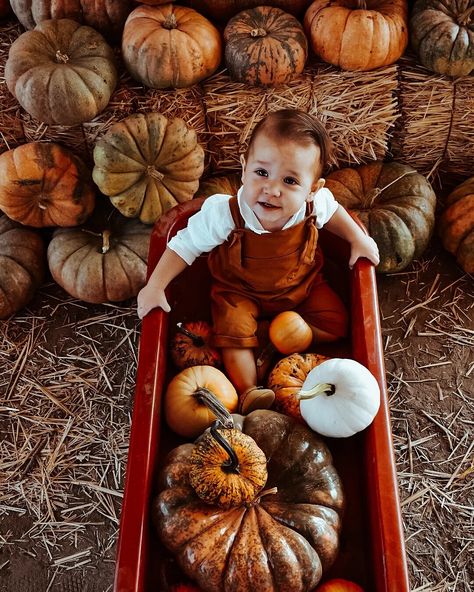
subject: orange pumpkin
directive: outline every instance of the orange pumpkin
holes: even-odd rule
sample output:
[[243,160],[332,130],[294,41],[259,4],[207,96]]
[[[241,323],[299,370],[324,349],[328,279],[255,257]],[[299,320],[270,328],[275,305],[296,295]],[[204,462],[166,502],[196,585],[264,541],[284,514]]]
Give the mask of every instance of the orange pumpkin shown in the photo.
[[224,31],[225,49],[225,61],[231,77],[235,80],[251,85],[270,86],[286,83],[302,72],[307,57],[308,45],[302,26],[296,18],[280,9],[267,6],[261,6],[240,12],[229,21]]
[[328,63],[338,66],[345,70],[365,71],[392,64],[400,58],[408,44],[408,11],[407,0],[315,0],[308,9],[304,18],[304,26],[315,54]]
[[31,142],[0,154],[0,208],[12,219],[26,225],[35,227],[56,226],[68,227],[82,224],[93,210],[95,201],[93,186],[89,172],[79,158],[66,149],[57,144],[42,142]]
[[295,353],[280,360],[275,366],[271,372],[268,379],[268,387],[272,389],[275,393],[275,409],[280,412],[298,419],[302,419],[300,411],[300,401],[297,396],[301,389],[310,371],[317,366],[328,359],[327,357],[319,354],[310,353],[302,354]]
[[157,88],[179,88],[188,87],[211,75],[219,66],[222,56],[222,45],[220,33],[212,23],[192,9],[170,4],[159,6],[140,6],[130,14],[125,24],[122,41],[122,51],[126,67],[134,77],[148,87]]
[[451,192],[447,199],[444,211],[441,216],[439,223],[439,231],[444,247],[456,257],[458,263],[465,272],[472,274],[474,273],[474,176],[469,178]]
[[297,353],[305,351],[311,344],[313,339],[313,334],[311,328],[297,312],[291,311],[286,311],[277,315],[270,324],[269,329],[269,334],[270,340],[275,347],[280,353],[287,354]]
[[217,367],[221,366],[221,357],[218,350],[210,346],[210,341],[212,334],[212,329],[209,324],[204,321],[194,321],[183,324],[178,322],[177,332],[171,340],[170,349],[172,360],[178,368],[183,369],[191,366],[206,365]]
[[362,588],[357,584],[348,580],[340,578],[336,578],[327,581],[318,587],[315,592],[364,592],[363,588]]
[[235,173],[224,176],[209,177],[200,181],[198,191],[194,194],[194,198],[206,198],[215,194],[221,194],[235,196],[241,185],[241,176],[239,173]]
[[235,389],[232,384],[220,370],[211,366],[203,365],[195,366],[184,369],[171,380],[166,391],[165,400],[165,414],[167,422],[171,429],[184,437],[193,438],[199,435],[215,421],[216,415],[209,406],[209,400],[213,399],[212,395],[231,413],[236,411],[238,403],[238,397]]

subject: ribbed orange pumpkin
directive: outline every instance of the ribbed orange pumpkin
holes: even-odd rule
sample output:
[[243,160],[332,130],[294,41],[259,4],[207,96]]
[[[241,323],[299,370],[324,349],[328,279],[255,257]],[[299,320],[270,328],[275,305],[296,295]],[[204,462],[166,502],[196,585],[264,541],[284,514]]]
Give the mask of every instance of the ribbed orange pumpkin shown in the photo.
[[6,318],[20,309],[28,303],[43,280],[45,268],[45,250],[43,242],[38,233],[22,226],[11,220],[6,216],[0,215],[0,319]]
[[318,365],[328,359],[327,357],[319,354],[310,353],[302,354],[295,353],[280,360],[275,366],[271,372],[268,379],[268,387],[272,389],[275,393],[275,409],[280,412],[298,419],[302,419],[300,411],[300,402],[297,396],[303,385],[309,372]]
[[302,72],[307,56],[307,41],[302,26],[296,18],[280,9],[267,6],[261,6],[240,12],[229,21],[224,31],[225,49],[225,61],[231,77],[235,80],[252,85],[270,86],[286,83]]
[[408,44],[408,11],[407,0],[315,0],[308,9],[304,18],[304,26],[315,54],[328,63],[338,66],[345,70],[365,71],[392,64],[400,58]]
[[132,8],[132,2],[126,0],[11,0],[11,6],[21,24],[27,29],[32,29],[39,23],[45,20],[67,18],[88,25],[107,36],[118,37],[121,33],[127,16]]
[[56,226],[76,226],[82,224],[93,211],[95,200],[93,186],[89,172],[79,158],[58,144],[42,142],[31,142],[0,154],[0,208],[12,219],[26,225],[35,227]]
[[142,6],[135,9],[129,16],[125,24],[122,41],[122,51],[126,67],[133,77],[149,87],[156,88],[179,88],[188,87],[211,75],[218,67],[222,58],[222,45],[220,33],[214,25],[204,17],[192,9],[170,4],[159,6]]
[[10,48],[8,59],[5,66],[5,77],[8,88],[25,110],[35,118],[48,124],[73,125],[91,120],[106,107],[117,82],[117,73],[113,51],[101,35],[92,28],[68,19],[42,21],[33,30],[25,32],[16,39]]
[[469,178],[451,192],[447,199],[444,211],[441,216],[439,223],[439,232],[443,242],[444,247],[456,257],[458,263],[465,272],[472,274],[474,273],[474,176]]

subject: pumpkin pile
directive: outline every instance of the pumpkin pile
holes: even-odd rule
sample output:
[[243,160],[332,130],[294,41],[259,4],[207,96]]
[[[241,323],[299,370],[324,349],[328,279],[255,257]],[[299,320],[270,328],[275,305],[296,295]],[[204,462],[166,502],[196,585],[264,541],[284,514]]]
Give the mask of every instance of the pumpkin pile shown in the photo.
[[272,411],[255,411],[245,417],[235,416],[240,429],[227,425],[207,433],[194,444],[183,444],[170,453],[160,474],[162,490],[153,503],[152,514],[159,535],[165,546],[172,551],[184,573],[195,581],[203,591],[220,592],[227,590],[264,590],[270,592],[277,589],[298,592],[310,592],[337,556],[344,498],[340,480],[332,464],[331,455],[325,444],[311,431],[291,418]]

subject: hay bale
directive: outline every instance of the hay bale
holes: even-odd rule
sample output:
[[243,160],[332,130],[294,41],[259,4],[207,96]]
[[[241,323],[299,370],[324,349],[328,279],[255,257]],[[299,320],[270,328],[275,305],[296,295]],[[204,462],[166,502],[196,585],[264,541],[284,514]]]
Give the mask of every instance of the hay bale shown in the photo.
[[285,85],[267,89],[247,86],[231,81],[226,71],[220,72],[202,83],[209,135],[209,148],[212,171],[221,173],[240,170],[239,154],[247,148],[249,137],[256,123],[272,111],[284,108],[296,108],[315,114],[325,123],[335,144],[335,157],[333,163],[337,167],[352,165],[382,158],[387,154],[390,132],[398,116],[395,92],[397,85],[397,70],[395,65],[372,72],[344,72],[330,65],[318,63],[306,68],[302,75]]
[[455,79],[434,73],[417,64],[414,57],[407,55],[399,61],[399,93],[401,115],[393,135],[391,150],[395,158],[412,166],[430,179],[437,177],[440,182],[444,173],[462,176],[471,175],[474,167],[474,77],[468,76]]

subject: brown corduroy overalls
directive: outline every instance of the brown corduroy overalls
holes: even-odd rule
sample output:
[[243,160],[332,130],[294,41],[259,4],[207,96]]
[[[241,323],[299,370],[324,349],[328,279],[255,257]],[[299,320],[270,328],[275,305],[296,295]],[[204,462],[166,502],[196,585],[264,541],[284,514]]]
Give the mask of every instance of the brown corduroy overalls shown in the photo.
[[289,228],[269,233],[257,234],[246,228],[235,196],[228,203],[236,227],[225,242],[211,251],[208,258],[209,267],[213,280],[211,294],[214,331],[214,345],[218,347],[257,348],[257,319],[270,317],[287,310],[296,310],[310,325],[342,337],[347,332],[347,312],[341,300],[322,277],[323,256],[317,245],[318,233],[314,215],[310,215],[309,206],[305,220]]

